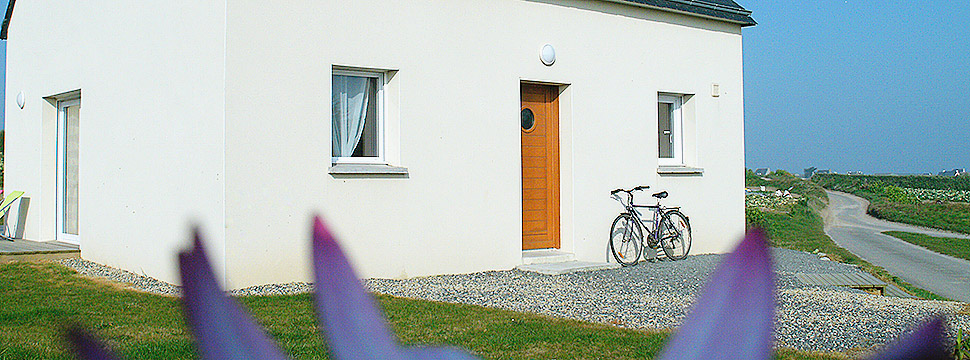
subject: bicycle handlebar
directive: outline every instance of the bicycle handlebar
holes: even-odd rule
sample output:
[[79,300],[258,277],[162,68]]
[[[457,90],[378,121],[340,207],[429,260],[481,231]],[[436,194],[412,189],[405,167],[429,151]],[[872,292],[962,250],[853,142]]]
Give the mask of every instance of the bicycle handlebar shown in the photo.
[[620,189],[616,189],[611,191],[611,195],[615,195],[617,193],[622,192],[631,193],[634,191],[640,191],[651,188],[649,187],[651,186],[642,185],[644,186],[638,186],[628,190]]

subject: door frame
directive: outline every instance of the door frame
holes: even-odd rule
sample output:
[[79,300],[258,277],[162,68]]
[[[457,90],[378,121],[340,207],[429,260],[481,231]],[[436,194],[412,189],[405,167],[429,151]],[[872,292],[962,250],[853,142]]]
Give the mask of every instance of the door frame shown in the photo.
[[74,98],[70,99],[57,101],[57,136],[56,172],[55,170],[57,187],[55,193],[56,199],[55,228],[55,237],[57,241],[80,245],[79,234],[70,234],[64,232],[66,197],[66,193],[65,189],[66,183],[66,143],[67,139],[66,108],[77,105],[80,113],[80,98]]

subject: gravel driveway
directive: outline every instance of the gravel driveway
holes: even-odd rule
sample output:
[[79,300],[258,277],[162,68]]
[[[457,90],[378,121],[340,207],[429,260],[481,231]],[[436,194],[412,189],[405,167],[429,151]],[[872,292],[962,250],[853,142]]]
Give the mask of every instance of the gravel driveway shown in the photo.
[[[397,296],[447,302],[479,305],[624,326],[633,328],[662,329],[677,327],[688,312],[693,299],[722,255],[697,255],[682,261],[664,261],[617,269],[548,276],[514,270],[396,280],[370,279],[365,282],[372,291]],[[794,273],[844,273],[861,271],[852,266],[821,260],[813,254],[783,249],[772,249],[777,274],[778,306],[776,325],[776,346],[815,351],[844,351],[864,349],[887,342],[930,315],[947,315],[950,325],[970,330],[970,316],[964,303],[905,299],[870,295],[861,291],[838,287],[805,286],[795,279]]]
[[[696,295],[722,255],[695,255],[681,261],[663,261],[624,268],[549,276],[515,270],[415,278],[404,280],[368,279],[363,282],[371,291],[402,297],[478,305],[644,329],[666,329],[676,327],[687,314]],[[870,295],[861,291],[838,287],[805,286],[795,279],[794,273],[845,273],[861,271],[852,266],[821,260],[814,254],[783,249],[772,249],[777,274],[778,306],[776,325],[776,346],[814,351],[854,351],[884,344],[921,320],[935,314],[946,316],[951,328],[970,329],[970,307],[964,303],[905,299]],[[88,276],[105,277],[128,283],[138,289],[161,294],[178,294],[178,287],[152,279],[78,259],[68,259],[59,262]],[[312,291],[312,285],[304,283],[267,285],[232,291],[234,295],[283,294]]]

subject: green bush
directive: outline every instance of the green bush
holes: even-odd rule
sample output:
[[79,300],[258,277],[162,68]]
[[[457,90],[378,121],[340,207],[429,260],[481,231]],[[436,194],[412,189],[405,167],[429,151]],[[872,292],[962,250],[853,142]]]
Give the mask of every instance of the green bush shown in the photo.
[[951,190],[929,189],[903,188],[908,194],[915,197],[921,201],[935,201],[958,202],[970,203],[970,191],[962,190]]
[[754,228],[769,229],[770,227],[769,218],[766,213],[760,210],[752,208],[746,208],[745,213],[747,228]]
[[793,193],[801,195],[810,198],[815,198],[823,201],[827,200],[827,196],[821,186],[811,181],[807,181],[802,179],[782,170],[778,170],[766,176],[771,180],[766,184],[778,189],[789,190]]
[[959,176],[955,177],[922,175],[900,176],[849,175],[831,174],[820,174],[812,177],[812,181],[826,188],[843,191],[850,192],[864,188],[866,184],[878,182],[886,185],[890,185],[905,188],[970,191],[970,176]]
[[963,329],[959,329],[957,335],[955,343],[954,352],[954,360],[970,360],[970,333],[964,333]]
[[769,185],[769,182],[756,175],[751,169],[745,169],[745,187],[760,186],[764,186]]
[[893,185],[889,185],[882,188],[882,197],[890,202],[908,204],[915,204],[919,202],[916,197],[911,195],[901,188]]

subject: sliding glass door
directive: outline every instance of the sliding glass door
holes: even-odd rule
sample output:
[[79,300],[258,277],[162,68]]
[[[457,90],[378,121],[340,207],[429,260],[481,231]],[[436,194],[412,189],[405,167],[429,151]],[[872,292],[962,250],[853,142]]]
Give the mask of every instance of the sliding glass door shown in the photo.
[[57,171],[57,240],[79,245],[78,230],[78,138],[80,103],[80,98],[58,102],[58,139],[57,144],[58,148]]

